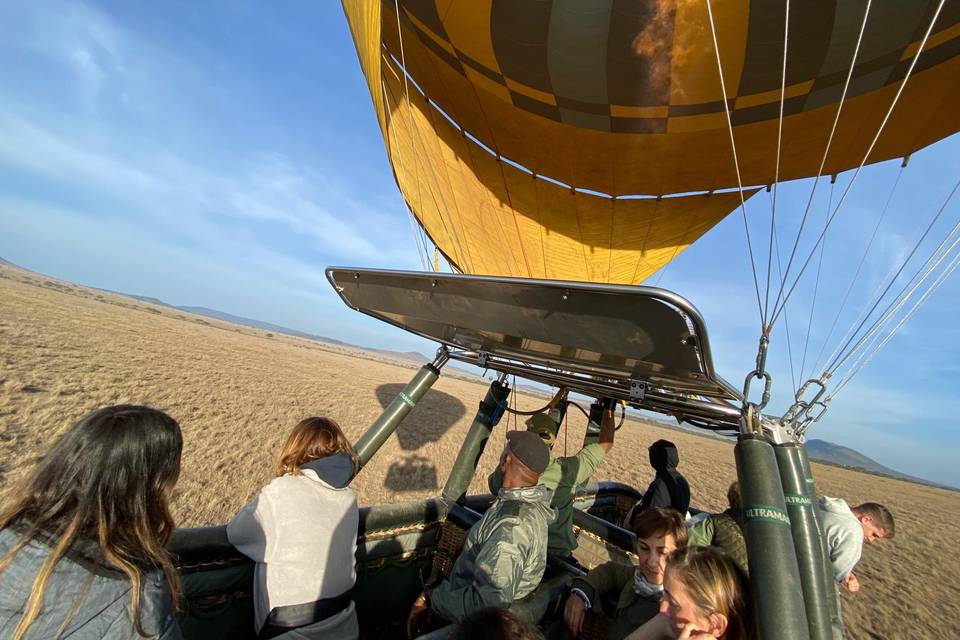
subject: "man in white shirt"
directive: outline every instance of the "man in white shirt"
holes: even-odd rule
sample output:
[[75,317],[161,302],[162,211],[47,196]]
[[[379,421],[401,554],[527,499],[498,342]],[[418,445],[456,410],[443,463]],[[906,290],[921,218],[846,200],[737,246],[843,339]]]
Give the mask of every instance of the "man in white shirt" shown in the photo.
[[877,503],[868,502],[852,508],[842,499],[823,496],[817,503],[818,516],[821,522],[836,582],[843,585],[851,592],[856,592],[861,588],[853,569],[861,557],[863,542],[872,543],[877,540],[894,537],[895,529],[893,516],[887,508]]

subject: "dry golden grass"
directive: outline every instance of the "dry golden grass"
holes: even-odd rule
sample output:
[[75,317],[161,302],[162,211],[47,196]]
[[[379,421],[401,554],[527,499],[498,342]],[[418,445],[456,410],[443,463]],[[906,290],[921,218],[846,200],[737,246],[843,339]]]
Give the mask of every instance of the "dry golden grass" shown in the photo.
[[[96,407],[119,403],[143,403],[166,410],[180,422],[185,436],[183,471],[175,496],[176,517],[182,526],[225,523],[269,478],[273,459],[291,425],[306,415],[328,415],[338,420],[350,438],[356,440],[415,371],[407,364],[389,361],[384,356],[235,326],[0,266],[0,493],[7,491],[29,470],[48,444],[74,420]],[[960,493],[814,464],[819,491],[854,502],[882,500],[898,518],[897,539],[866,548],[857,572],[863,585],[861,593],[843,598],[850,638],[960,638],[960,592],[954,551],[960,547]],[[364,505],[435,496],[448,473],[486,385],[479,380],[451,376],[449,369],[354,483]],[[660,437],[670,438],[681,448],[681,469],[689,480],[696,505],[711,510],[723,509],[727,484],[735,477],[731,443],[634,421],[620,430],[615,448],[595,476],[644,487],[650,479],[645,447]],[[509,419],[505,417],[482,458],[470,492],[485,492],[484,478],[496,462]],[[584,419],[572,410],[566,439],[562,432],[556,451],[573,450],[583,435]],[[543,398],[520,396],[519,408],[535,408]]]

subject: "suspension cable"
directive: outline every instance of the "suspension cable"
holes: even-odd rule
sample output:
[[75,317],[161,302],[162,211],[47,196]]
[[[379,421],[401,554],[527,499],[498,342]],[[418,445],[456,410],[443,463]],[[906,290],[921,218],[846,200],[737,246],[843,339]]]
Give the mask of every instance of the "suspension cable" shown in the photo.
[[711,0],[706,0],[713,44],[715,51],[718,71],[731,145],[740,201],[740,208],[743,220],[758,307],[758,311],[761,321],[761,330],[766,336],[766,323],[763,313],[763,309],[759,289],[759,284],[747,217],[746,215],[743,188],[730,110],[725,84],[715,25],[712,12]]
[[[818,294],[826,243],[821,243],[819,261],[815,281],[810,309],[806,334],[804,342],[804,347],[801,362],[799,379],[804,380],[805,365],[814,315],[815,311]],[[835,183],[835,179],[831,184],[827,210],[827,216],[832,208]]]
[[[837,215],[852,187],[867,161],[892,114],[932,31],[937,19],[946,0],[940,0],[936,10],[928,26],[917,50],[879,127],[853,176],[841,196],[839,201],[810,253],[784,299],[788,299],[795,289],[817,248],[822,241],[827,230]],[[775,323],[779,313],[776,309],[771,324]]]
[[[830,340],[862,270],[864,264],[893,198],[906,166],[906,161],[901,166],[869,240],[864,250],[857,268],[829,330],[815,361],[812,371],[817,371],[822,360],[823,353]],[[853,328],[853,324],[838,344],[835,351],[831,353],[827,360],[833,360],[841,346],[849,337],[849,333]]]
[[[413,117],[413,110],[409,92],[408,69],[406,65],[400,16],[399,0],[394,0],[394,5],[397,22],[398,36],[401,58],[400,63],[402,67],[408,115],[408,119],[411,124],[411,145],[415,141],[420,143],[421,147],[425,148],[422,138],[419,134],[419,129]],[[429,153],[424,153],[432,176],[436,184],[445,213],[449,215],[449,208],[440,185],[438,176]],[[465,263],[472,263],[472,260],[465,251],[455,225],[453,225],[451,217],[451,225],[453,229],[452,236],[461,259]],[[444,222],[444,230],[450,235],[446,228],[446,224]],[[436,207],[436,197],[434,203]]]
[[960,242],[960,237],[956,237],[950,245],[946,246],[951,237],[955,237],[960,229],[960,220],[958,222],[936,248],[924,263],[901,290],[887,306],[879,319],[874,322],[866,333],[865,338],[872,339],[892,318],[906,303],[956,247]]
[[[848,346],[895,283],[947,207],[950,201],[960,186],[959,179],[929,224],[910,252],[861,322],[854,331],[852,336],[841,349],[841,354]],[[918,274],[913,277],[888,306],[884,313],[842,358],[838,356],[828,365],[827,370],[831,374],[849,358],[851,353],[857,350],[864,342],[867,337],[885,320],[884,316],[916,279],[918,275],[926,269],[923,278],[927,277],[930,271],[927,267],[932,259],[941,249],[946,242],[960,227],[960,222],[957,224],[922,267]],[[912,295],[914,288],[907,296]]]
[[861,45],[872,3],[872,0],[867,1],[857,40],[847,75],[821,161],[808,198],[797,234],[793,244],[784,275],[774,305],[774,323],[776,319],[778,306],[785,287],[786,279],[790,272],[809,213],[819,181],[822,175],[836,132],[838,124],[849,88]]
[[[878,339],[877,336],[882,328],[887,325],[892,318],[899,312],[910,298],[930,276],[949,254],[960,242],[960,237],[947,249],[942,251],[938,250],[941,255],[932,266],[925,268],[923,273],[918,281],[911,288],[907,294],[897,299],[895,305],[891,304],[881,319],[871,331],[864,337],[863,344],[866,344],[871,341],[875,345]],[[862,353],[870,349],[865,347],[860,349],[861,355],[857,362],[863,359]],[[949,235],[953,236],[955,232],[960,226],[960,222]],[[854,364],[850,369],[857,368]],[[851,353],[856,352],[853,349]]]
[[830,398],[832,400],[850,381],[856,375],[875,357],[925,302],[960,265],[960,253],[958,253],[930,287],[917,301],[893,329],[870,353],[868,357],[860,359],[855,367],[844,378],[837,386]]
[[[792,348],[788,315],[786,312],[784,315],[785,329],[785,333],[792,389],[797,390],[795,367],[792,355]],[[778,235],[774,227],[774,247],[778,270],[778,274],[782,282],[783,274],[782,265]],[[768,190],[768,195],[771,199],[771,207],[773,206],[772,201],[772,190]]]
[[[414,221],[414,215],[412,209],[404,198],[412,233],[416,248],[423,270],[428,271],[425,257],[426,251],[425,246],[421,244],[421,238],[416,229],[419,224]],[[392,111],[388,92],[382,76],[381,79],[381,88],[387,107],[387,114]],[[402,163],[403,159],[399,144],[396,145],[396,154],[399,162]],[[393,147],[388,137],[388,155],[393,153]],[[419,173],[415,172],[417,176],[418,199],[420,198],[419,187]],[[389,137],[389,128],[387,134]]]
[[[422,225],[415,219],[415,215],[411,206],[404,197],[404,203],[407,209],[416,248],[424,271],[428,271],[429,254],[423,237],[424,231]],[[415,157],[413,170],[416,177],[417,191],[417,196],[422,207],[422,195],[420,189],[420,183],[419,172],[417,169],[417,163]],[[390,102],[389,93],[381,76],[381,87],[388,111],[392,110]],[[396,144],[396,154],[399,162],[403,163],[403,156],[400,150],[400,143]],[[413,140],[413,134],[411,130],[411,146],[416,153],[416,149]],[[388,148],[388,153],[393,153],[392,144]],[[435,207],[437,202],[433,197]]]
[[[418,205],[422,207],[422,193],[416,148],[412,143],[412,131],[411,134],[411,146],[413,149],[413,168],[416,181]],[[422,249],[423,253],[421,257],[421,261],[424,271],[428,271],[427,265],[426,248],[417,236],[413,219],[414,215],[411,207],[407,205],[411,226],[414,231],[415,240],[418,244],[418,253]],[[404,71],[403,77],[404,83],[404,89],[408,110],[408,120],[411,120],[409,91],[408,80],[405,71],[405,61],[403,61]],[[399,14],[399,8],[395,1],[395,8],[397,19],[398,38],[400,43],[401,59],[404,60],[404,54]],[[381,83],[384,96],[388,103],[387,107],[390,108],[388,96],[383,78],[381,76]],[[402,160],[398,144],[398,159]]]
[[[784,316],[785,332],[788,354],[792,388],[795,392],[798,388],[794,370],[794,363],[792,355],[792,348],[789,323],[788,318],[788,314],[785,309]],[[782,280],[783,275],[779,245],[779,241],[775,233],[774,240],[777,259],[778,273]]]
[[772,195],[772,204],[770,228],[770,237],[768,247],[768,258],[764,302],[762,314],[762,322],[766,325],[770,292],[771,271],[776,213],[777,196],[782,144],[782,135],[784,112],[786,77],[789,30],[790,0],[786,0],[785,7],[784,38],[780,104],[779,111],[775,172]]

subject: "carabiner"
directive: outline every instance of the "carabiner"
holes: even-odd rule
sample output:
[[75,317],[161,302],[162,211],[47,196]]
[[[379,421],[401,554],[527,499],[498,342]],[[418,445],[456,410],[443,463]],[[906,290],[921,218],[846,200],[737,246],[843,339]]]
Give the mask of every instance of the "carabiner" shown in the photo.
[[764,389],[762,395],[761,401],[757,406],[757,410],[762,410],[768,403],[770,399],[772,388],[772,377],[769,372],[756,370],[747,375],[744,384],[743,393],[744,403],[749,402],[749,394],[753,378],[760,378],[764,379]]

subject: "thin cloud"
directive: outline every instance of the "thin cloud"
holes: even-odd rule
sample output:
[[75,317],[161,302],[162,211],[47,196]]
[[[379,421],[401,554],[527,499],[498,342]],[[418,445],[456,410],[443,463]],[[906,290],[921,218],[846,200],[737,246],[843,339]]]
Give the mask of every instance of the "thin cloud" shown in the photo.
[[182,158],[170,152],[151,150],[133,156],[96,140],[72,139],[68,134],[25,121],[17,115],[0,111],[0,166],[26,175],[46,177],[55,183],[125,204],[129,215],[137,215],[179,225],[196,224],[200,218],[228,218],[276,223],[296,235],[308,235],[319,255],[382,264],[411,257],[408,251],[383,249],[390,244],[390,234],[404,230],[402,217],[392,225],[383,225],[389,216],[346,193],[334,179],[309,168],[299,169],[280,153],[266,152],[250,166],[237,166],[232,174],[216,174],[204,167],[204,158]]

